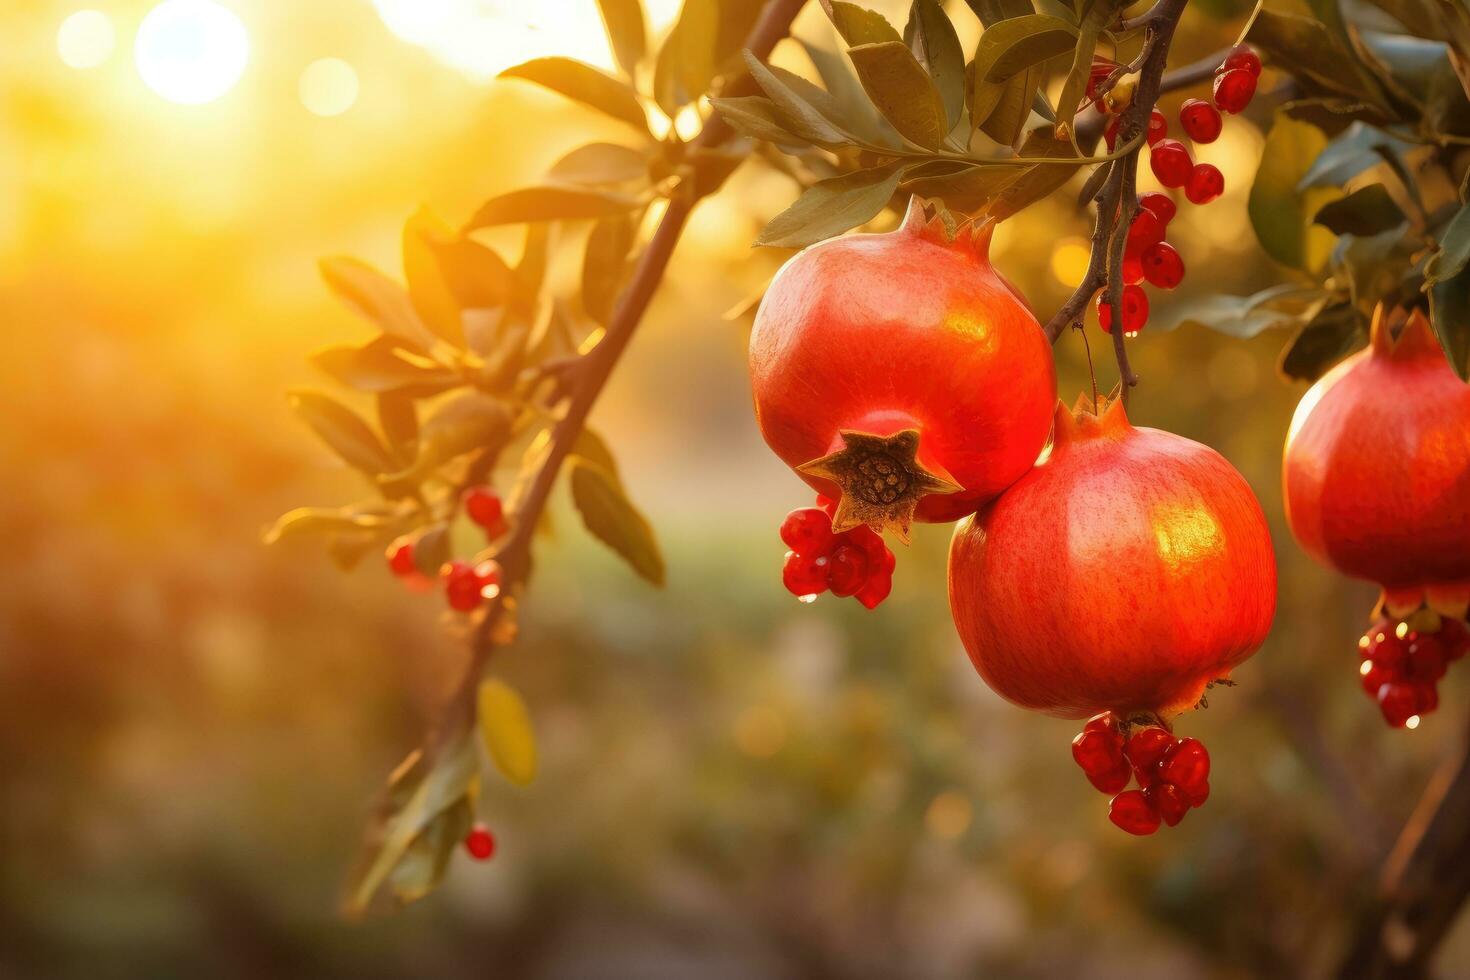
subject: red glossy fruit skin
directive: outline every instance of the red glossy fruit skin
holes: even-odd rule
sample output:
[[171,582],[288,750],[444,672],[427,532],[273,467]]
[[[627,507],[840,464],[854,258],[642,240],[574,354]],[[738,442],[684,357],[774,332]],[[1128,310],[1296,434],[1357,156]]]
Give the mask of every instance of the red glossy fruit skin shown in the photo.
[[949,572],[951,609],[961,638],[979,674],[997,693],[1022,707],[1076,719],[1107,709],[1121,715],[1150,711],[1166,718],[1195,706],[1209,681],[1224,678],[1259,647],[1270,628],[1276,600],[1276,571],[1270,536],[1258,501],[1240,474],[1213,449],[1169,432],[1131,426],[1117,401],[1099,418],[1058,408],[1055,441],[1049,455],[996,501],[957,527],[951,546]]
[[1283,473],[1286,516],[1293,535],[1311,556],[1342,573],[1395,589],[1417,589],[1470,580],[1470,387],[1458,380],[1420,311],[1412,312],[1397,343],[1392,340],[1382,308],[1374,316],[1371,345],[1336,366],[1307,392],[1296,410],[1286,442]]
[[[948,473],[964,490],[952,495],[930,494],[918,503],[918,520],[948,522],[971,512],[1027,472],[1042,448],[1050,426],[1055,374],[1050,344],[1023,298],[988,262],[988,231],[948,242],[941,231],[924,223],[922,210],[912,206],[903,226],[893,233],[848,235],[811,246],[790,259],[773,280],[759,309],[750,340],[749,364],[758,425],[771,449],[792,468],[842,448],[839,430],[849,429],[887,436],[912,427],[921,431],[917,462],[934,472]],[[837,497],[837,485],[823,478],[801,475],[819,493]]]

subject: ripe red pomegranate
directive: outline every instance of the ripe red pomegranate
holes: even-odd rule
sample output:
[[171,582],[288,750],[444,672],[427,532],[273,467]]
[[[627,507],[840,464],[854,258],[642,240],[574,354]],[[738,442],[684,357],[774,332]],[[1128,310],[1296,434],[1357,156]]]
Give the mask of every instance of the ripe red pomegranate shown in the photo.
[[[1162,777],[1195,806],[1209,791],[1197,766],[1176,779],[1158,776],[1171,770],[1167,755],[1189,740],[1164,739],[1173,716],[1198,706],[1210,684],[1222,682],[1263,643],[1274,614],[1277,570],[1262,508],[1241,475],[1213,449],[1174,434],[1130,425],[1121,402],[1101,403],[1095,413],[1083,400],[1075,413],[1058,404],[1052,450],[1033,470],[956,530],[950,551],[949,594],[958,632],[979,674],[1000,695],[1023,707],[1071,719],[1106,713],[1088,727],[1113,729],[1112,748],[1078,760],[1099,788],[1114,793],[1134,774],[1146,792]],[[1159,821],[1139,818],[1140,795],[1116,803],[1114,821],[1134,833],[1151,833]],[[1155,729],[1147,753],[1135,752],[1133,739]],[[1169,808],[1167,824],[1183,815]]]
[[[1398,640],[1422,651],[1427,635],[1449,660],[1464,654],[1460,639],[1470,593],[1470,389],[1455,375],[1422,312],[1379,309],[1375,312],[1369,346],[1335,367],[1306,393],[1297,409],[1286,441],[1283,472],[1287,520],[1296,539],[1316,560],[1347,575],[1379,583],[1384,591],[1376,615],[1383,617],[1362,641],[1364,683],[1382,681],[1370,694],[1378,701],[1390,725],[1411,727],[1436,703],[1434,667],[1412,658],[1402,672]],[[1384,690],[1392,682],[1423,685],[1416,710],[1404,712],[1407,696]],[[1444,621],[1454,637],[1440,636]]]
[[839,499],[832,526],[837,533],[864,523],[878,531],[892,529],[905,541],[911,520],[950,521],[971,512],[1027,472],[1045,443],[1056,382],[1050,346],[1025,301],[988,261],[991,223],[948,225],[915,197],[901,227],[892,233],[848,235],[815,245],[794,256],[777,275],[762,302],[752,331],[749,360],[757,421],[769,446],[818,492]]

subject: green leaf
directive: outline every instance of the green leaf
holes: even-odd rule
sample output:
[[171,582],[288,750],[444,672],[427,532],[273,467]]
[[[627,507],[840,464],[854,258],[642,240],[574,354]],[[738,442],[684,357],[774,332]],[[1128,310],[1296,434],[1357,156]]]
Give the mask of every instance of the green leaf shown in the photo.
[[462,309],[485,309],[503,304],[515,292],[514,275],[499,254],[492,249],[468,238],[434,235],[426,238],[442,278],[456,304]]
[[636,181],[647,182],[649,178],[649,158],[644,152],[617,144],[594,142],[576,148],[559,159],[548,171],[548,177],[560,182],[591,185],[622,184]]
[[479,687],[477,699],[478,726],[484,746],[498,770],[512,783],[523,786],[533,781],[537,767],[536,741],[527,706],[517,691],[498,678],[486,678]]
[[902,41],[901,35],[882,15],[853,3],[836,0],[825,5],[830,19],[840,35],[849,46],[896,41]]
[[402,236],[403,263],[410,299],[421,321],[434,333],[455,347],[464,348],[465,342],[461,309],[444,273],[435,250],[435,244],[453,240],[454,233],[424,206],[406,222]]
[[438,406],[432,415],[424,422],[421,437],[424,448],[420,458],[419,473],[426,466],[433,466],[467,452],[481,449],[492,450],[500,448],[510,435],[512,418],[511,410],[502,402],[481,392],[469,392],[453,398]]
[[717,98],[711,100],[712,106],[737,133],[748,138],[794,148],[805,147],[810,141],[787,130],[787,123],[771,100],[760,96]]
[[640,576],[653,584],[662,586],[665,578],[664,563],[651,526],[627,498],[618,478],[599,465],[581,457],[572,456],[570,477],[573,499],[589,531],[625,559]]
[[500,74],[501,78],[520,78],[534,82],[584,104],[647,133],[647,118],[634,90],[623,81],[605,74],[589,65],[565,57],[546,57],[532,60],[507,69]]
[[633,78],[638,64],[646,54],[646,28],[640,0],[598,0],[599,8],[609,41],[619,65],[627,77]]
[[300,507],[283,515],[262,535],[265,545],[272,545],[285,540],[306,536],[332,534],[346,532],[371,532],[381,530],[391,524],[389,515],[362,512],[354,508],[334,508]]
[[1449,40],[1448,34],[1432,0],[1367,0],[1372,4],[1390,15],[1415,35],[1441,41]]
[[432,360],[402,349],[398,341],[387,335],[381,335],[363,346],[341,345],[323,349],[312,354],[309,359],[314,366],[343,384],[364,392],[377,393],[408,389],[418,396],[433,395],[461,383],[458,375]]
[[937,149],[949,132],[944,104],[932,80],[925,72],[907,46],[900,40],[854,46],[848,52],[863,86],[873,103],[901,135],[915,144],[927,149]]
[[1384,153],[1398,155],[1411,149],[1413,145],[1389,135],[1360,121],[1355,121],[1344,131],[1332,139],[1314,161],[1297,185],[1298,190],[1327,186],[1340,186],[1364,171],[1385,162]]
[[387,886],[398,903],[406,905],[425,897],[439,886],[452,858],[473,825],[475,809],[467,793],[430,821],[429,825],[412,841],[388,877]]
[[1045,71],[1042,65],[1036,65],[1002,82],[983,82],[975,89],[972,117],[987,136],[1005,146],[1013,145],[1031,116],[1038,87],[1045,79]]
[[584,311],[598,323],[607,326],[615,301],[629,271],[628,256],[635,239],[635,228],[630,216],[602,219],[594,225],[587,242],[581,276],[581,297]]
[[1266,253],[1283,265],[1304,270],[1308,264],[1308,221],[1310,213],[1305,195],[1297,193],[1296,186],[1326,145],[1326,136],[1315,127],[1278,113],[1267,139],[1249,197],[1248,211],[1258,239]]
[[1361,320],[1352,302],[1338,300],[1324,303],[1283,352],[1278,370],[1289,379],[1314,381],[1356,346],[1361,336]]
[[1387,100],[1381,88],[1351,50],[1318,21],[1306,17],[1278,13],[1268,8],[1259,9],[1246,39],[1262,50],[1273,64],[1296,77],[1309,81],[1320,88],[1379,106],[1387,106]]
[[1470,271],[1463,268],[1456,276],[1442,279],[1434,283],[1429,292],[1431,323],[1451,365],[1462,380],[1470,380]]
[[[1470,261],[1470,203],[1459,209],[1449,223],[1440,238],[1440,251],[1434,261],[1427,278],[1431,283],[1456,278]],[[1470,179],[1469,171],[1466,179]]]
[[380,393],[377,398],[377,410],[379,426],[396,461],[403,466],[412,463],[418,452],[417,445],[419,430],[416,401],[402,391]]
[[989,27],[1002,20],[1031,14],[1034,10],[1031,0],[965,0],[984,27]]
[[799,41],[803,47],[831,97],[840,111],[840,117],[828,117],[834,120],[845,120],[844,128],[856,134],[881,141],[883,136],[881,118],[862,89],[860,82],[850,68],[849,63],[842,55],[806,41]]
[[928,198],[939,197],[952,209],[971,212],[981,210],[1026,172],[1023,168],[1001,165],[989,166],[958,163],[950,161],[932,161],[906,166],[902,171],[900,183],[905,191]]
[[1324,300],[1320,288],[1283,284],[1271,287],[1249,296],[1203,295],[1167,305],[1150,322],[1150,329],[1166,331],[1182,326],[1201,326],[1240,338],[1248,338],[1270,329],[1300,324],[1313,306]]
[[1398,227],[1407,219],[1382,184],[1372,184],[1360,188],[1341,198],[1327,203],[1315,213],[1314,222],[1327,228],[1336,234],[1373,235]]
[[500,195],[485,202],[469,221],[465,230],[470,231],[482,228],[514,223],[597,219],[627,213],[641,206],[639,199],[610,191],[591,188],[548,184],[544,186],[519,190]]
[[940,0],[913,0],[903,38],[922,66],[926,68],[941,96],[950,129],[958,123],[965,104],[965,57],[953,25],[945,13]]
[[[1057,99],[1053,120],[1054,126],[1070,133],[1078,107],[1083,101],[1090,76],[1099,33],[1103,26],[1090,16],[1084,23],[1076,41],[1074,57]],[[1113,10],[1109,4],[1100,4],[1093,9],[1099,13]]]
[[594,430],[584,426],[574,443],[572,454],[583,458],[600,467],[620,481],[619,468],[609,446]]
[[476,757],[466,729],[456,732],[432,761],[416,751],[395,771],[377,815],[367,830],[359,866],[349,881],[345,910],[350,917],[360,916],[368,910],[379,890],[406,855],[414,842],[442,814],[454,807],[470,792],[476,776]]
[[364,262],[351,257],[333,257],[321,260],[319,264],[320,273],[329,288],[361,314],[390,334],[420,350],[428,350],[435,344],[434,338],[419,319],[405,289],[399,284]]
[[[745,51],[746,65],[753,79],[771,100],[782,128],[807,142],[829,148],[852,145],[853,137],[831,121],[815,106],[806,101],[788,81],[790,73],[779,74]],[[744,100],[727,100],[715,100],[719,106],[738,101],[745,107]]]
[[290,393],[289,402],[294,412],[313,429],[320,438],[348,464],[370,475],[378,475],[391,467],[391,458],[379,439],[362,419],[350,409],[323,393],[303,390]]
[[671,117],[677,114],[680,108],[704,95],[715,72],[715,48],[719,27],[719,11],[715,0],[685,0],[678,19],[662,46],[655,66],[654,95],[659,106]]
[[1031,14],[1002,21],[989,28],[982,34],[975,57],[977,79],[994,82],[1002,82],[1031,67],[1073,50],[1078,36],[1077,27],[1058,18],[1040,14]]
[[1017,179],[1004,189],[989,209],[989,213],[996,218],[1004,218],[1013,215],[1038,200],[1047,196],[1067,181],[1076,171],[1080,164],[1070,141],[1056,141],[1050,127],[1043,127],[1030,133],[1021,147],[1018,155],[1025,157],[1057,158],[1061,163],[1056,165],[1040,164],[1026,168]]
[[798,248],[832,237],[871,220],[886,206],[897,188],[899,177],[898,164],[856,171],[812,184],[791,206],[770,221],[757,239],[758,245]]

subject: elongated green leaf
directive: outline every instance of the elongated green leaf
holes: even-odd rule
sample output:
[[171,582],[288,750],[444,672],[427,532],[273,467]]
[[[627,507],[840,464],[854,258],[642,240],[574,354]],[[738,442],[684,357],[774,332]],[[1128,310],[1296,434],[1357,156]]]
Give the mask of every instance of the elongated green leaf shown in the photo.
[[410,389],[418,396],[434,394],[460,383],[455,373],[433,361],[402,349],[394,338],[383,335],[363,346],[338,345],[315,352],[309,357],[313,365],[343,384],[361,391],[373,393]]
[[462,309],[484,309],[504,304],[515,290],[515,276],[500,255],[490,248],[465,237],[444,238],[435,236],[428,239],[428,244],[443,280],[455,302]]
[[787,123],[771,100],[760,96],[717,98],[710,101],[713,107],[737,133],[748,138],[790,147],[801,147],[809,144],[810,140],[792,133],[787,127]]
[[865,90],[877,108],[902,136],[921,147],[937,149],[949,131],[944,104],[932,80],[924,71],[908,47],[900,40],[852,47],[848,52]]
[[1074,148],[1070,142],[1055,140],[1050,127],[1033,130],[1022,145],[1018,155],[1025,157],[1056,158],[1059,164],[1038,164],[1024,169],[1019,177],[1003,190],[989,209],[989,213],[998,218],[1009,217],[1051,193],[1067,181],[1076,171],[1079,165]]
[[379,530],[392,524],[389,515],[362,512],[352,508],[333,508],[301,507],[284,514],[265,532],[263,539],[265,544],[270,545],[284,540],[313,535],[325,535],[343,532],[369,532]]
[[350,409],[323,393],[299,389],[288,397],[293,411],[312,428],[323,441],[351,466],[371,475],[382,473],[391,466],[390,456],[378,438],[364,421]]
[[870,220],[883,210],[897,188],[899,177],[898,164],[856,171],[817,182],[807,189],[798,200],[771,221],[762,232],[755,244],[799,248],[835,236]]
[[953,25],[945,13],[940,0],[913,0],[903,37],[917,59],[932,77],[944,104],[950,128],[958,123],[965,101],[965,57]]
[[1382,184],[1371,184],[1358,189],[1344,197],[1328,203],[1315,212],[1314,222],[1327,228],[1336,234],[1349,234],[1361,236],[1375,235],[1397,227],[1407,219]]
[[846,128],[858,135],[878,139],[882,138],[882,119],[862,89],[861,84],[842,55],[806,41],[800,41],[817,71],[827,91],[838,106]]
[[1353,304],[1347,301],[1333,301],[1323,305],[1285,349],[1278,369],[1289,379],[1313,381],[1354,348],[1362,336],[1362,327],[1360,318]]
[[661,47],[655,67],[654,90],[655,101],[672,117],[685,105],[699,98],[707,89],[716,69],[715,50],[719,28],[719,11],[715,0],[685,0],[675,25]]
[[597,219],[627,213],[639,207],[641,202],[636,198],[606,190],[585,187],[549,185],[513,191],[493,198],[483,204],[466,225],[466,231],[499,225],[532,222]]
[[403,263],[410,299],[421,321],[438,336],[456,347],[463,348],[465,341],[461,308],[437,257],[435,246],[455,240],[454,233],[426,207],[422,207],[405,225],[402,236]]
[[410,465],[417,455],[417,443],[419,430],[417,405],[413,397],[401,390],[380,393],[377,398],[377,410],[379,425],[397,464]]
[[386,886],[399,904],[406,905],[419,900],[433,892],[441,882],[451,860],[473,825],[475,811],[467,793],[432,819],[424,830],[414,838],[388,876]]
[[556,180],[575,184],[596,185],[622,184],[634,181],[648,181],[649,158],[644,152],[617,144],[596,142],[583,145],[567,153],[550,168],[547,175]]
[[570,477],[573,499],[589,531],[627,561],[640,576],[653,584],[662,586],[665,578],[665,565],[651,526],[628,499],[618,478],[598,465],[584,458],[572,456]]
[[1203,295],[1168,305],[1150,320],[1150,329],[1165,331],[1188,325],[1198,325],[1240,338],[1252,337],[1266,330],[1302,324],[1324,298],[1320,288],[1283,284],[1271,287],[1249,296]]
[[512,418],[510,409],[501,401],[480,392],[469,392],[446,401],[424,422],[421,437],[424,449],[420,460],[434,465],[464,453],[480,449],[498,449],[509,436]]
[[633,89],[623,81],[607,75],[587,64],[563,57],[548,57],[533,60],[507,69],[501,73],[501,78],[520,78],[534,82],[593,108],[647,133],[647,118]]
[[421,350],[428,350],[435,342],[433,336],[419,319],[404,287],[364,262],[348,257],[334,257],[320,260],[320,273],[328,286],[351,306],[387,333]]
[[1011,166],[979,166],[959,164],[948,161],[933,161],[906,167],[902,170],[901,185],[905,191],[925,197],[939,197],[950,207],[964,211],[977,211],[985,207],[1026,172],[1023,168]]
[[1261,49],[1270,61],[1296,77],[1305,79],[1323,89],[1378,106],[1385,106],[1387,101],[1381,88],[1351,50],[1320,22],[1307,17],[1278,13],[1268,7],[1258,11],[1246,39]]
[[574,443],[573,454],[583,458],[599,466],[620,481],[619,467],[606,441],[591,428],[584,427]]
[[976,49],[976,77],[986,81],[1001,82],[1032,66],[1073,50],[1078,33],[1076,27],[1058,18],[1040,14],[1032,14],[1000,21],[984,32]]
[[1456,276],[1442,279],[1434,283],[1430,291],[1431,323],[1451,365],[1462,380],[1470,379],[1470,270],[1463,268]]
[[1396,156],[1410,150],[1412,145],[1356,120],[1344,131],[1333,138],[1319,155],[1297,185],[1299,190],[1325,186],[1340,186],[1363,171],[1384,162],[1385,151]]
[[1440,239],[1440,251],[1431,268],[1428,278],[1430,282],[1453,279],[1458,276],[1470,260],[1470,204],[1461,207],[1448,224]]
[[1308,263],[1307,239],[1309,211],[1305,196],[1297,192],[1296,186],[1326,145],[1326,136],[1315,127],[1278,114],[1268,136],[1260,164],[1250,192],[1248,211],[1258,239],[1267,254],[1280,263],[1295,268],[1306,268]]
[[610,43],[618,63],[625,75],[631,79],[646,51],[646,27],[640,0],[598,0],[599,8]]
[[824,4],[831,20],[838,33],[849,46],[902,40],[901,35],[882,15],[853,3],[835,0],[829,4]]
[[[779,75],[746,51],[745,60],[752,77],[774,104],[783,128],[810,143],[830,148],[849,145],[854,141],[851,134],[845,132],[804,99],[788,82],[789,73]],[[722,105],[731,100],[716,100]]]
[[588,238],[581,275],[581,297],[584,311],[600,324],[606,325],[611,315],[615,299],[628,273],[628,254],[634,242],[635,231],[631,217],[621,216],[601,220],[593,226]]
[[1034,10],[1031,0],[965,0],[984,27],[988,28],[998,21],[1031,14]]

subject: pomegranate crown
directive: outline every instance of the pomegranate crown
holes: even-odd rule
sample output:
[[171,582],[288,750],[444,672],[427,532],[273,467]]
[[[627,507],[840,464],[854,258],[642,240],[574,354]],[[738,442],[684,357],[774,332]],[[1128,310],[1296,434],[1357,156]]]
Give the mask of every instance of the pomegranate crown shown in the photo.
[[1407,310],[1401,306],[1389,307],[1380,303],[1374,312],[1370,334],[1371,349],[1374,357],[1385,357],[1395,360],[1411,360],[1426,357],[1440,358],[1444,356],[1440,345],[1423,311],[1418,308]]
[[1064,402],[1058,400],[1054,421],[1053,445],[1057,446],[1076,441],[1104,437],[1117,438],[1131,429],[1119,391],[1116,387],[1111,394],[1106,396],[1094,396],[1085,392],[1080,394],[1072,407],[1068,408]]
[[957,217],[938,199],[925,199],[915,194],[910,200],[905,217],[900,227],[901,231],[944,246],[957,248],[983,258],[987,255],[996,220],[990,217]]

